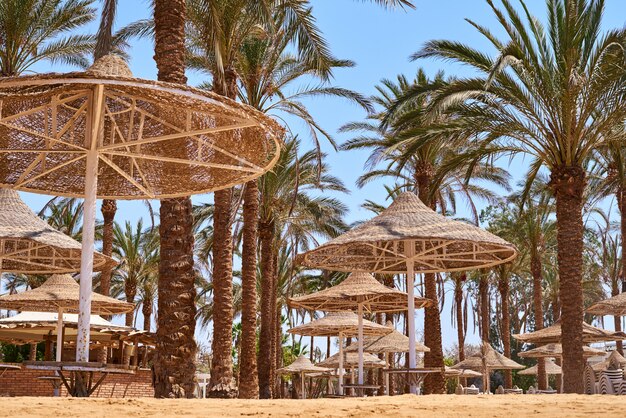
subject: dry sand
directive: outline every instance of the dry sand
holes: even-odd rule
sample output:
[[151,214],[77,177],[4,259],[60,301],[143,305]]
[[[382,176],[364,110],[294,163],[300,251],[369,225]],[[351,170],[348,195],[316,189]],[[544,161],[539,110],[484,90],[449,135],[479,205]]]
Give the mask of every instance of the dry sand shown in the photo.
[[223,417],[229,416],[280,417],[434,417],[524,417],[528,416],[563,417],[582,417],[587,416],[622,417],[626,416],[626,396],[546,395],[512,395],[468,396],[442,395],[421,396],[405,395],[404,396],[342,399],[294,400],[158,400],[145,398],[127,399],[99,399],[43,398],[29,397],[0,399],[0,417],[105,417],[109,418],[122,416],[137,417]]

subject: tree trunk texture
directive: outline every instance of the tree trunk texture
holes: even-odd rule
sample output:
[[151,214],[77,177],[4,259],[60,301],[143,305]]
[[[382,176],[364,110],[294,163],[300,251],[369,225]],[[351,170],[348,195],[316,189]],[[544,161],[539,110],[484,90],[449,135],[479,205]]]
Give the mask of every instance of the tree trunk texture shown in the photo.
[[257,294],[256,290],[257,280],[257,235],[259,212],[259,192],[257,180],[253,180],[246,184],[244,193],[243,212],[244,221],[243,226],[242,269],[242,309],[241,318],[242,328],[240,374],[244,379],[239,379],[239,398],[250,399],[255,399],[259,397],[259,390],[256,349]]
[[142,303],[143,325],[143,329],[146,331],[150,332],[151,328],[151,319],[153,311],[153,300],[149,300],[149,301],[144,300],[143,305]]
[[[621,235],[622,239],[622,254],[626,254],[626,185],[622,185],[619,189],[617,199],[619,203]],[[617,296],[620,292],[620,280],[623,284],[626,276],[626,256],[622,256],[622,264],[621,273],[617,279],[617,282],[612,290],[612,296]],[[614,316],[614,321],[615,331],[622,331],[621,316]],[[616,350],[622,355],[624,354],[623,345],[623,341],[616,341]]]
[[[542,263],[538,254],[531,254],[531,272],[533,279],[533,313],[535,320],[535,331],[542,329],[544,320],[543,316],[543,312],[542,269]],[[547,376],[545,368],[545,359],[540,358],[537,362],[537,381],[538,389],[543,390],[547,389]]]
[[[104,219],[103,226],[102,253],[106,256],[111,257],[113,248],[113,233],[114,219],[117,209],[116,200],[103,199],[101,210]],[[100,281],[100,293],[106,296],[110,296],[110,289],[112,269],[110,266],[102,270]]]
[[271,222],[259,222],[259,235],[261,250],[261,319],[258,356],[258,368],[259,396],[263,399],[270,399],[272,396],[272,388],[270,380],[270,376],[272,359],[272,353],[273,327],[274,317],[272,309],[273,269],[273,250],[274,224]]
[[[155,398],[174,397],[192,397],[195,384],[195,360],[197,347],[194,339],[196,306],[195,301],[196,292],[194,280],[195,276],[193,265],[193,222],[191,200],[188,198],[162,200],[160,211],[161,223],[159,229],[161,240],[158,289],[158,318],[154,370]],[[158,70],[158,80],[163,81],[185,84],[185,0],[155,0],[154,5],[155,39],[155,59]]]
[[464,347],[465,339],[465,330],[463,322],[463,288],[462,286],[464,278],[460,277],[455,279],[456,283],[455,285],[454,292],[457,328],[458,349],[459,362],[465,360],[465,351]]
[[[136,283],[128,280],[125,284],[125,293],[127,302],[134,304],[137,291]],[[125,325],[128,327],[133,327],[134,314],[134,310],[125,314]]]
[[[279,393],[279,380],[277,377],[276,370],[282,367],[283,360],[282,343],[281,311],[281,306],[276,302],[274,302],[275,306],[275,315],[276,315],[274,323],[275,327],[274,331],[273,358],[271,372],[271,382],[273,389],[275,399]],[[276,282],[276,276],[274,280]]]
[[[502,274],[499,278],[498,286],[501,299],[501,332],[504,351],[504,356],[511,359],[511,332],[510,319],[509,294],[510,288],[508,275]],[[504,374],[505,378],[505,388],[512,388],[512,370],[505,370]]]
[[560,167],[552,170],[550,183],[556,197],[557,235],[560,303],[561,307],[561,321],[562,333],[561,340],[563,347],[563,389],[565,393],[584,393],[583,375],[584,369],[582,328],[583,318],[582,270],[583,242],[583,221],[582,216],[583,194],[585,186],[585,171],[580,167]]
[[479,287],[480,311],[480,333],[482,341],[489,342],[490,321],[489,314],[489,289],[488,276],[486,272],[482,271],[480,272]]
[[214,294],[212,356],[211,375],[207,396],[215,398],[233,398],[237,396],[237,389],[233,372],[232,348],[233,308],[233,286],[232,282],[233,244],[231,218],[233,208],[232,201],[232,188],[214,192],[214,201],[213,274],[213,290]]

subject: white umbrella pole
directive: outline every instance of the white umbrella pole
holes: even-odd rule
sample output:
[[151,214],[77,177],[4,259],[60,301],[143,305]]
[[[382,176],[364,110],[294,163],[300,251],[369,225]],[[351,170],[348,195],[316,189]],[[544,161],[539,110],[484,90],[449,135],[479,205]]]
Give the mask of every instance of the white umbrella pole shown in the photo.
[[358,384],[361,385],[364,383],[363,354],[363,305],[358,303]]
[[340,331],[339,336],[339,380],[338,387],[339,395],[343,395],[344,370],[343,346],[343,335]]
[[[415,250],[413,240],[405,240],[404,245],[405,255],[407,258],[406,266],[407,270],[407,282],[408,304],[407,314],[409,345],[409,368],[413,369],[416,368],[416,347],[415,324],[415,311],[414,288],[414,264],[412,258]],[[417,385],[411,384],[410,389],[410,393],[417,394]]]
[[104,85],[97,85],[91,94],[87,114],[87,131],[86,146],[88,150],[86,154],[85,195],[83,210],[82,248],[81,257],[80,284],[80,291],[76,357],[76,361],[83,362],[89,362],[90,323],[92,288],[93,262],[94,251],[96,204],[98,157],[97,144],[100,134],[104,94]]
[[59,306],[58,310],[57,329],[56,358],[56,362],[62,362],[63,338],[63,308]]

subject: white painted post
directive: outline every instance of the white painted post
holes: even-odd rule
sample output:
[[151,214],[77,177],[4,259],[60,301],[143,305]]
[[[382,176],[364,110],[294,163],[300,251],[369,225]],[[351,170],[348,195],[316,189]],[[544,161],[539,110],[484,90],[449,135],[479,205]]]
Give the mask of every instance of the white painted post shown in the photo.
[[87,124],[85,145],[88,149],[86,156],[85,191],[82,237],[80,280],[80,292],[76,356],[76,361],[83,362],[89,362],[90,323],[92,288],[93,262],[94,250],[97,182],[98,154],[97,146],[102,124],[102,111],[104,96],[104,85],[97,85],[90,96],[87,112]]
[[343,395],[344,369],[344,365],[343,342],[343,334],[341,331],[339,334],[339,378],[338,389],[339,395]]
[[363,352],[363,305],[358,303],[358,384],[361,385],[364,383]]
[[56,357],[56,362],[62,362],[63,338],[63,308],[59,306],[58,311],[57,328]]
[[[404,240],[404,251],[407,258],[406,266],[407,270],[407,281],[408,305],[407,316],[409,340],[409,368],[413,369],[416,368],[416,345],[415,326],[414,283],[414,263],[412,259],[415,253],[414,242],[411,240]],[[417,395],[417,386],[411,383],[410,392]]]

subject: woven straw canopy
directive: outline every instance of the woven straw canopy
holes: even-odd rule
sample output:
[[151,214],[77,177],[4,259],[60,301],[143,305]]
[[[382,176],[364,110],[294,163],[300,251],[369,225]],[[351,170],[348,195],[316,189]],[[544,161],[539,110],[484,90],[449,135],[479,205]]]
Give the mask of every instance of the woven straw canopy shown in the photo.
[[[0,308],[19,311],[30,311],[57,312],[59,308],[63,308],[64,312],[75,313],[79,312],[79,284],[68,274],[53,275],[37,288],[16,294],[7,295],[0,297]],[[93,292],[91,306],[91,312],[99,314],[115,314],[128,312],[134,310],[134,304],[125,302],[109,297],[104,296]]]
[[[551,343],[538,347],[519,353],[519,356],[523,358],[533,358],[556,357],[561,357],[563,352],[562,349],[562,345],[558,343]],[[597,349],[587,346],[583,346],[583,356],[587,357],[591,357],[605,354],[605,351]]]
[[[380,368],[386,366],[386,362],[373,355],[368,353],[363,353],[363,366],[366,368]],[[358,353],[353,352],[349,353],[345,353],[343,364],[344,368],[354,368],[358,367],[359,360]],[[318,363],[318,366],[332,368],[334,369],[339,368],[339,352]]]
[[450,378],[452,377],[471,378],[481,377],[483,374],[477,371],[469,369],[453,369],[448,366],[444,366],[445,371],[444,373],[445,377]]
[[[0,341],[8,342],[14,344],[23,344],[43,341],[48,337],[56,335],[56,331],[58,314],[50,312],[22,312],[18,314],[10,317],[0,319]],[[91,315],[90,325],[91,329],[90,332],[91,340],[103,343],[113,341],[117,341],[117,335],[134,332],[134,329],[129,327],[116,325],[96,315]],[[64,336],[64,341],[75,341],[77,332],[77,323],[78,319],[76,314],[63,314],[63,322],[65,327]]]
[[[346,337],[358,336],[358,317],[354,312],[330,312],[323,317],[302,325],[297,326],[292,328],[287,331],[288,333],[306,336],[337,336],[341,333]],[[389,333],[393,330],[385,326],[363,319],[363,335],[384,335]]]
[[287,366],[276,370],[277,373],[287,374],[294,373],[310,373],[317,372],[321,373],[330,372],[333,370],[330,368],[322,367],[315,365],[305,356],[299,356],[294,362]]
[[175,84],[134,78],[125,62],[115,55],[102,57],[87,71],[62,74],[47,74],[0,79],[0,184],[15,189],[62,196],[79,197],[84,196],[87,151],[96,149],[98,154],[98,197],[113,199],[135,199],[176,197],[222,189],[259,177],[273,166],[279,156],[279,140],[282,130],[273,120],[250,107],[210,92]]
[[[559,321],[553,325],[534,332],[513,335],[513,337],[522,342],[537,344],[560,343],[561,341],[561,325]],[[587,343],[609,341],[615,341],[626,340],[626,335],[622,332],[613,332],[598,328],[583,322],[583,342]]]
[[608,299],[598,302],[594,304],[585,311],[588,313],[598,315],[605,315],[626,316],[626,292],[617,295]]
[[[559,375],[563,373],[561,367],[556,364],[551,360],[545,360],[545,370],[548,375]],[[538,375],[538,366],[536,365],[521,371],[517,374],[524,375]]]
[[601,362],[590,365],[594,371],[600,371],[610,369],[614,370],[617,369],[626,369],[626,358],[619,353],[617,350],[611,352],[607,359]]
[[[65,273],[80,271],[81,244],[68,236],[54,229],[43,220],[34,214],[30,209],[21,199],[16,191],[8,189],[0,189],[0,271],[17,273],[34,274]],[[96,252],[94,256],[94,270],[99,271],[107,266],[113,266],[117,263],[112,259]]]
[[[516,250],[513,245],[494,235],[467,223],[450,219],[440,215],[423,204],[415,194],[406,192],[402,194],[381,214],[317,248],[299,255],[299,262],[305,266],[340,271],[357,271],[395,273],[405,273],[407,261],[412,260],[415,272],[461,271],[488,267],[507,262],[515,258]],[[404,254],[411,253],[404,248],[406,242],[413,246],[414,255],[409,258]]]
[[[392,332],[386,335],[378,337],[364,337],[364,352],[375,353],[401,353],[409,351],[409,338],[403,334],[395,330],[392,331]],[[415,352],[429,352],[430,349],[417,340]],[[358,351],[357,344],[353,343],[344,349],[347,352],[354,352]]]
[[526,367],[506,357],[502,354],[496,351],[490,346],[484,343],[482,351],[467,358],[459,363],[458,363],[450,367],[453,369],[458,369],[483,370],[484,367],[483,362],[483,356],[487,369],[500,370],[524,369]]
[[[334,286],[309,295],[304,295],[292,298],[287,302],[291,308],[303,308],[308,310],[331,311],[343,311],[357,308],[360,303],[364,309],[371,312],[394,312],[407,310],[408,294],[382,284],[374,278],[371,274],[363,272],[352,273],[342,282]],[[415,296],[415,306],[419,308],[431,305],[433,301]]]

